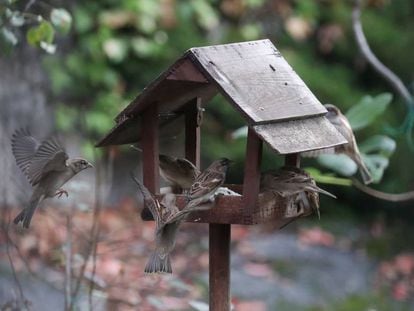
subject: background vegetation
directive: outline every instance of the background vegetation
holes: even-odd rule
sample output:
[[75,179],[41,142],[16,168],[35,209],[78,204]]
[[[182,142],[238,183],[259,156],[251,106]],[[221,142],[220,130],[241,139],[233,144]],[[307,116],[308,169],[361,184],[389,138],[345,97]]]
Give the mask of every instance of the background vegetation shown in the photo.
[[[403,101],[380,76],[376,74],[359,53],[352,32],[351,13],[353,4],[349,1],[329,0],[319,1],[297,0],[198,0],[190,1],[168,0],[77,1],[62,4],[37,2],[27,8],[21,2],[4,1],[0,11],[1,44],[4,55],[13,53],[19,46],[29,44],[44,51],[42,62],[49,76],[51,102],[53,102],[56,126],[63,132],[78,132],[80,128],[89,140],[85,145],[84,151],[88,156],[92,156],[92,144],[114,125],[113,118],[153,79],[190,47],[268,38],[272,41],[321,102],[335,104],[345,112],[359,103],[362,111],[353,114],[358,142],[368,141],[362,149],[371,154],[371,165],[379,164],[385,171],[379,170],[375,187],[383,191],[397,193],[413,189],[413,148],[409,129],[404,122],[409,113]],[[370,0],[365,3],[362,21],[368,41],[378,57],[404,81],[410,90],[414,91],[414,59],[411,54],[414,48],[414,2],[406,0]],[[397,228],[408,226],[414,211],[408,203],[393,204],[371,198],[351,187],[336,186],[334,191],[342,199],[330,204],[333,208],[321,210],[328,219],[350,219],[368,223],[380,219],[393,233],[366,246],[377,258],[386,259],[403,250],[412,250],[412,244],[398,242],[403,235]],[[205,164],[222,155],[236,160],[236,168],[230,174],[229,180],[241,182],[245,143],[244,138],[234,138],[234,132],[244,125],[243,121],[221,97],[217,97],[208,105],[203,126],[202,157]],[[305,159],[304,166],[313,168],[316,175],[333,173],[326,162]],[[356,310],[354,306],[365,306],[366,299],[352,298],[342,305],[339,310]],[[264,158],[263,168],[275,167],[280,161],[267,149]],[[377,109],[379,116],[362,125],[356,122],[367,119]],[[380,142],[369,141],[378,134],[382,137]],[[331,222],[321,222],[321,227],[330,228]]]

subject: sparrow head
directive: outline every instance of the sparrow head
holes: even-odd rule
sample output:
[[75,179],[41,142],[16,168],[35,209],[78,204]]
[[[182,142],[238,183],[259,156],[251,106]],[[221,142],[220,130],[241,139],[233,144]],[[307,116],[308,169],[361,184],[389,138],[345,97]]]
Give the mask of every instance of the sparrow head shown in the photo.
[[159,154],[159,160],[160,164],[165,165],[174,164],[176,159],[170,156],[162,154]]
[[221,158],[213,162],[212,166],[218,171],[226,173],[228,168],[230,164],[234,162],[235,161],[230,160],[226,158]]
[[327,104],[325,105],[324,105],[328,112],[327,111],[326,117],[330,120],[331,120],[341,115],[340,109],[335,106],[331,104]]
[[71,166],[75,173],[78,173],[83,170],[94,166],[86,160],[82,158],[74,158],[69,160],[68,161],[68,165]]

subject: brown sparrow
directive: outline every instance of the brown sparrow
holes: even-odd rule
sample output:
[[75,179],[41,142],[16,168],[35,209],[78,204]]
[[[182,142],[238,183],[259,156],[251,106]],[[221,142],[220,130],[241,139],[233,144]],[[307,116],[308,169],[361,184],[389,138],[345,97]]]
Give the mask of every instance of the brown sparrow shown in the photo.
[[260,188],[262,192],[269,191],[276,193],[283,197],[295,197],[296,204],[303,205],[304,210],[309,210],[309,208],[314,211],[320,216],[319,211],[319,197],[318,193],[321,193],[331,197],[336,198],[334,195],[324,190],[317,186],[313,178],[305,171],[299,168],[291,166],[285,166],[276,171],[270,171],[262,173]]
[[326,104],[325,107],[328,111],[326,115],[327,118],[335,127],[348,142],[348,144],[343,145],[332,148],[323,149],[309,152],[305,153],[306,155],[311,156],[317,156],[321,154],[332,153],[340,154],[344,154],[351,158],[357,165],[364,183],[367,184],[373,182],[371,174],[368,169],[364,163],[362,158],[353,132],[350,124],[348,120],[344,114],[339,110],[339,108],[331,104]]
[[14,156],[19,167],[26,176],[34,189],[30,199],[29,206],[24,209],[14,220],[15,225],[22,221],[24,228],[29,228],[30,223],[34,212],[40,202],[49,197],[60,196],[64,193],[68,195],[67,191],[60,189],[66,182],[78,173],[86,168],[93,167],[89,162],[81,158],[75,158],[69,159],[65,151],[56,138],[51,138],[40,143],[35,138],[31,136],[28,130],[21,129],[14,132],[11,140],[12,150]]
[[159,161],[160,175],[176,189],[177,189],[176,193],[180,193],[184,190],[188,190],[192,185],[195,179],[201,172],[195,167],[193,163],[183,158],[178,158],[162,154],[159,154]]
[[141,182],[138,181],[135,176],[131,176],[137,185],[138,189],[144,200],[145,207],[149,209],[155,221],[156,225],[155,238],[156,246],[155,250],[151,255],[146,265],[145,270],[146,273],[172,273],[172,269],[170,259],[170,253],[173,249],[175,245],[176,234],[181,223],[184,219],[186,213],[182,213],[177,216],[179,210],[175,203],[176,196],[170,193],[165,194],[161,202],[156,199]]
[[202,204],[212,201],[216,192],[223,184],[225,180],[227,171],[229,166],[232,161],[226,158],[222,158],[215,161],[206,169],[202,173],[198,175],[188,192],[187,197],[188,203],[184,210],[188,208],[195,210],[197,209],[196,207]]

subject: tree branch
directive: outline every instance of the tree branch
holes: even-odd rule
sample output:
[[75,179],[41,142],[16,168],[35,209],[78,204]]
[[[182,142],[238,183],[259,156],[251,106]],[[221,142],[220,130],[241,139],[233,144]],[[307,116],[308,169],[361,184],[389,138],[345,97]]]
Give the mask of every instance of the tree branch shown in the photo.
[[360,182],[356,179],[353,178],[352,181],[353,184],[356,188],[365,193],[376,198],[392,202],[400,202],[414,200],[414,191],[406,192],[398,194],[393,194],[387,193],[370,188]]
[[413,97],[399,77],[382,63],[376,56],[372,51],[368,43],[363,30],[360,18],[361,16],[361,0],[355,0],[352,15],[352,21],[354,33],[356,40],[358,46],[361,52],[364,57],[372,66],[384,79],[388,81],[395,90],[405,101],[408,108],[413,109],[414,105]]

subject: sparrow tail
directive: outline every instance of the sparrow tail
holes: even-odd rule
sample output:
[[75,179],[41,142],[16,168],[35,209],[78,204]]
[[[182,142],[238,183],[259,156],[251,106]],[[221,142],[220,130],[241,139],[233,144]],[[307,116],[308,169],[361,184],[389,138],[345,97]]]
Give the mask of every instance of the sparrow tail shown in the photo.
[[30,201],[30,206],[22,210],[15,218],[13,222],[17,224],[21,222],[23,223],[23,227],[27,229],[29,228],[31,220],[36,209],[41,199],[39,196],[39,198],[35,198]]
[[337,199],[337,197],[329,192],[320,188],[321,187],[315,186],[309,186],[311,187],[306,187],[305,190],[311,191],[315,191],[322,194],[326,195],[335,199]]
[[362,179],[364,183],[365,184],[369,184],[373,182],[372,176],[371,175],[369,171],[365,165],[366,164],[360,163],[359,166],[359,171],[361,175]]
[[161,255],[159,252],[155,251],[151,255],[146,265],[145,269],[145,273],[172,273],[172,269],[171,264],[169,253]]

